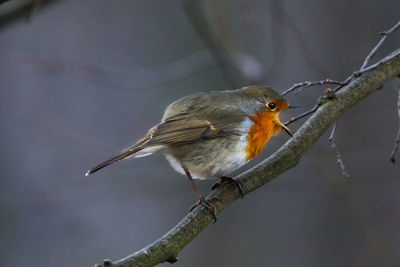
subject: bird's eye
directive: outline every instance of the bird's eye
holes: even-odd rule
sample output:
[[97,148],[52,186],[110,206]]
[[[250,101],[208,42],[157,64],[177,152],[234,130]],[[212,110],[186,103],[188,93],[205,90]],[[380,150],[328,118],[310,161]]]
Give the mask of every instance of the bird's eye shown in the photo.
[[269,104],[268,102],[268,107],[272,110],[274,110],[276,108],[276,104],[271,102]]

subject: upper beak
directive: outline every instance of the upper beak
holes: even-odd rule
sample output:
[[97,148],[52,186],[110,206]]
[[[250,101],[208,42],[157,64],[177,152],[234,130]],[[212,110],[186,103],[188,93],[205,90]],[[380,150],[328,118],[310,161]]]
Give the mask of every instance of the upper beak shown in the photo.
[[297,108],[301,108],[301,106],[297,105],[289,105],[288,109]]

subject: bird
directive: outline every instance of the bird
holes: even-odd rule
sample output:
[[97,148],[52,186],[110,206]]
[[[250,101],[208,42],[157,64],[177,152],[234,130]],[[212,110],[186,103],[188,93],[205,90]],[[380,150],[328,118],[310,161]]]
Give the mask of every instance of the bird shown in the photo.
[[279,119],[279,115],[282,110],[298,106],[292,106],[276,90],[264,85],[251,85],[240,89],[197,93],[183,97],[170,104],[166,109],[160,122],[149,130],[136,144],[126,149],[120,154],[98,165],[87,171],[86,176],[90,175],[111,164],[128,157],[142,157],[154,154],[164,154],[172,167],[178,172],[187,176],[199,200],[191,207],[190,211],[201,204],[210,210],[215,222],[217,217],[214,206],[205,199],[198,189],[194,180],[219,179],[221,180],[211,188],[214,189],[224,182],[236,185],[243,198],[244,192],[242,183],[228,176],[232,172],[238,169],[260,154],[263,148],[270,138],[283,130],[291,136],[291,132]]

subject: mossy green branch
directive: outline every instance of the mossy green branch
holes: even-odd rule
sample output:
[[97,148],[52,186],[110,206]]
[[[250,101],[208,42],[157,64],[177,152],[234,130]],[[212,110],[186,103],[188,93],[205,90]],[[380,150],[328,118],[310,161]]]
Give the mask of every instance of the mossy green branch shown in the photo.
[[[376,66],[363,73],[341,89],[334,97],[329,97],[321,106],[281,148],[261,163],[237,177],[243,184],[245,195],[276,178],[282,173],[298,164],[301,158],[330,126],[345,112],[382,86],[387,82],[400,74],[400,48],[380,61]],[[145,266],[152,266],[166,261],[171,262],[177,261],[179,252],[190,242],[209,224],[214,220],[211,214],[206,208],[200,206],[183,218],[178,224],[162,237],[146,247],[135,253],[115,262],[105,261],[97,266],[115,266],[122,267]],[[228,184],[215,189],[207,198],[215,207],[218,214],[241,195],[236,187]]]

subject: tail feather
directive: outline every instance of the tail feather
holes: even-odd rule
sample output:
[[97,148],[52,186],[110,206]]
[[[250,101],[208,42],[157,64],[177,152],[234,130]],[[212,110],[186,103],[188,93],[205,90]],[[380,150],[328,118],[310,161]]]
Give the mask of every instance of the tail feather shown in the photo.
[[86,172],[85,176],[87,176],[113,163],[123,159],[133,154],[134,154],[143,149],[143,147],[133,147],[126,151],[94,167]]

